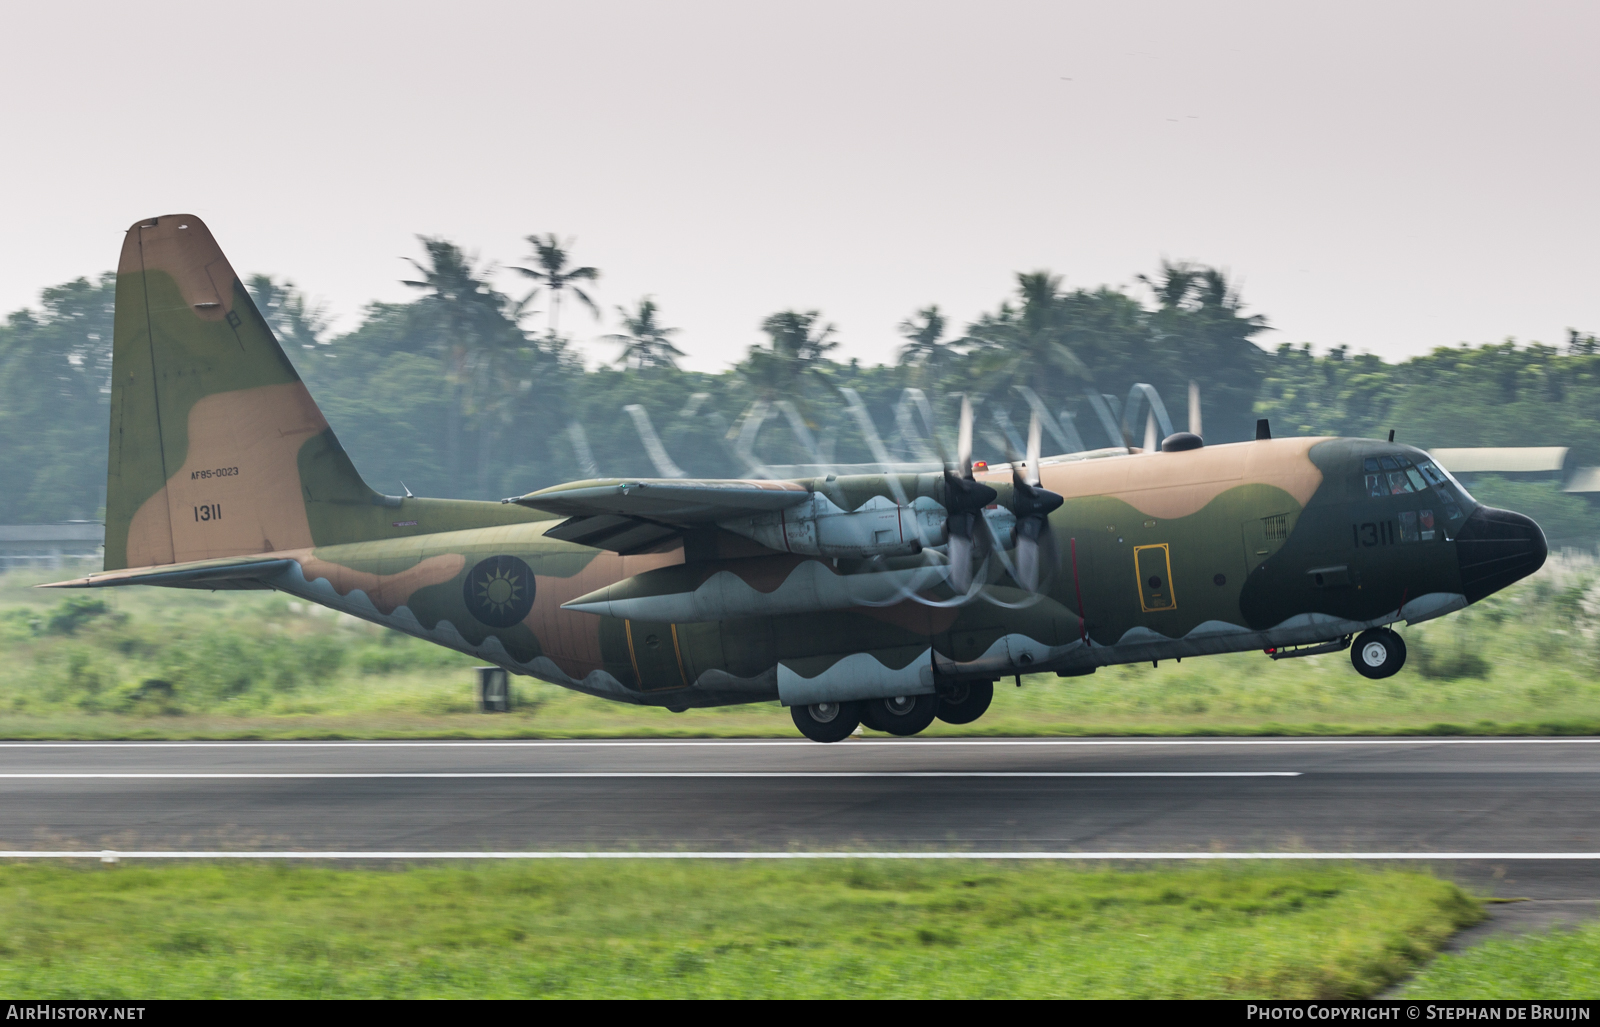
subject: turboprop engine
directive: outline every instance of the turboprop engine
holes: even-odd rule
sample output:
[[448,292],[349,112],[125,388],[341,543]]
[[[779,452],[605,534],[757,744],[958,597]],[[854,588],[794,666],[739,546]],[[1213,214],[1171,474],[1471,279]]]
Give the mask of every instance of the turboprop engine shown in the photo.
[[[903,503],[882,495],[872,496],[853,509],[846,509],[821,491],[813,493],[807,502],[789,508],[718,522],[720,527],[753,540],[775,551],[828,558],[854,558],[906,556],[944,545],[947,539],[947,510],[930,495],[919,495]],[[926,491],[932,491],[938,475],[922,475],[928,479]],[[849,488],[847,483],[836,494]]]

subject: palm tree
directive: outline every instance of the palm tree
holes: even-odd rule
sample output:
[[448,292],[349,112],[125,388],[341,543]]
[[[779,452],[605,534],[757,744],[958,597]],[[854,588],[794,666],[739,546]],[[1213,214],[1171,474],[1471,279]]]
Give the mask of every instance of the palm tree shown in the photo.
[[821,323],[819,311],[800,312],[791,310],[772,314],[762,322],[761,328],[770,338],[773,353],[798,366],[801,371],[813,368],[822,362],[839,344],[833,337],[836,331],[835,325]]
[[[510,309],[507,298],[489,285],[489,269],[475,267],[475,258],[465,255],[459,247],[443,239],[418,236],[427,254],[426,263],[407,258],[419,273],[419,279],[402,281],[404,285],[427,292],[423,302],[430,305],[443,335],[440,346],[448,368],[446,379],[451,393],[446,413],[446,452],[448,483],[452,496],[458,494],[460,455],[461,414],[476,414],[474,388],[485,351],[504,348],[510,330],[520,338],[521,332],[507,316]],[[484,445],[484,425],[480,424],[480,480]]]
[[328,342],[322,337],[331,322],[322,305],[309,305],[303,293],[296,289],[292,281],[284,281],[281,285],[270,276],[258,274],[250,276],[247,287],[259,310],[282,342],[287,345],[299,344],[302,348],[311,349]]
[[936,363],[947,353],[950,342],[943,338],[947,322],[936,304],[917,311],[899,324],[898,331],[907,340],[901,351],[900,365]]
[[557,334],[561,295],[568,290],[598,318],[601,314],[593,299],[576,282],[596,282],[600,274],[597,268],[586,266],[568,269],[569,250],[573,240],[562,243],[554,233],[548,233],[542,239],[536,235],[526,236],[526,241],[535,248],[531,258],[538,266],[533,269],[516,266],[515,270],[539,283],[529,295],[528,300],[543,286],[552,292],[548,333],[553,337]]
[[607,341],[619,343],[624,348],[616,363],[620,366],[632,365],[639,370],[651,368],[677,368],[676,359],[686,355],[670,341],[670,337],[678,333],[679,329],[661,326],[657,320],[658,308],[652,297],[641,298],[633,314],[620,305],[616,309],[625,329],[625,333],[609,334],[603,337]]
[[966,340],[982,350],[977,365],[979,373],[1001,385],[1027,385],[1042,394],[1050,394],[1069,380],[1090,381],[1093,376],[1066,341],[1071,327],[1069,296],[1062,292],[1062,277],[1045,271],[1016,274],[1020,306],[1004,303],[996,314],[986,314],[968,328]]
[[1252,340],[1270,327],[1262,315],[1245,315],[1239,289],[1222,270],[1164,260],[1155,276],[1138,276],[1155,294],[1159,308],[1149,315],[1153,364],[1162,370],[1147,380],[1178,389],[1187,380],[1195,380],[1217,414],[1206,419],[1219,439],[1246,438],[1255,416],[1250,408],[1262,377],[1271,362]]

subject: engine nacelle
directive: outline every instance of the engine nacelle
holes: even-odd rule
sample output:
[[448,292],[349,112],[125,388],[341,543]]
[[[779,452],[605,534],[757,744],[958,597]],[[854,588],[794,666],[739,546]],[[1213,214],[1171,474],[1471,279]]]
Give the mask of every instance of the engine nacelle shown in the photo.
[[884,496],[873,496],[855,510],[844,510],[820,493],[814,493],[809,501],[783,510],[719,522],[719,526],[774,550],[810,556],[852,558],[914,555],[924,548],[941,546],[947,541],[946,510],[931,498],[919,497],[904,506]]

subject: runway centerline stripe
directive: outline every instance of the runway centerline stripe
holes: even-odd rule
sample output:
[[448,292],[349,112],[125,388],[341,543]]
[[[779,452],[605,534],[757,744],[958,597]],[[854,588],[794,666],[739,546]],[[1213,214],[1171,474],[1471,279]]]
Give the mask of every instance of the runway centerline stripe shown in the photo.
[[1226,778],[1299,777],[1301,772],[1283,771],[1109,772],[991,771],[819,771],[737,772],[620,771],[616,772],[66,772],[0,773],[0,779],[310,779],[429,778],[448,779],[467,778],[562,779],[715,778],[720,779],[765,778]]
[[851,859],[901,860],[1071,860],[1120,861],[1145,860],[1429,860],[1553,860],[1600,861],[1600,852],[1204,852],[946,851],[942,852],[846,851],[651,851],[637,852],[615,851],[254,851],[232,850],[193,851],[43,850],[0,850],[0,859],[97,858],[105,862],[132,859],[454,860],[641,859],[779,860],[790,859],[846,860]]

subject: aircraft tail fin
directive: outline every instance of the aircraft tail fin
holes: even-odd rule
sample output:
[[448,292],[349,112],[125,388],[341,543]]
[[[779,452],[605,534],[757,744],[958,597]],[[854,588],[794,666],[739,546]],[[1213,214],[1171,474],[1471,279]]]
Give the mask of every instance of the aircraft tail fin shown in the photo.
[[373,506],[392,504],[363,481],[204,222],[190,214],[144,219],[128,229],[117,271],[104,565],[107,570],[218,559],[358,540],[373,519]]

